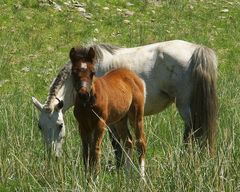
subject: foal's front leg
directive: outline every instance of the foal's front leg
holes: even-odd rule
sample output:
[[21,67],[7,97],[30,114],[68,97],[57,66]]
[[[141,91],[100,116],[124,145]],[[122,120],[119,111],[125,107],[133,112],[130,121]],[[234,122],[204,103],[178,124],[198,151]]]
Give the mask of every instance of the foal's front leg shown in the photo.
[[89,170],[90,164],[89,166],[90,156],[89,158],[90,152],[91,136],[91,132],[84,129],[83,127],[79,126],[79,130],[82,142],[83,158],[84,165],[85,169],[85,173],[86,175]]
[[108,128],[109,136],[109,137],[111,141],[115,155],[116,163],[116,167],[119,168],[122,166],[122,156],[123,152],[120,142],[120,138],[118,133],[117,132],[117,127],[115,125],[111,125],[109,126],[110,130]]
[[93,171],[95,175],[99,173],[100,169],[100,161],[101,145],[104,134],[105,128],[105,124],[101,121],[100,120],[97,124],[96,128],[94,128],[93,138],[91,146],[90,155],[90,167],[92,173]]
[[121,139],[124,146],[125,151],[127,156],[125,160],[124,161],[124,157],[122,154],[121,160],[121,164],[125,162],[126,164],[127,170],[130,171],[132,164],[132,150],[133,146],[132,137],[129,131],[128,126],[128,121],[127,117],[124,117],[123,119],[118,122],[117,122],[115,126],[116,126],[117,132],[120,138]]

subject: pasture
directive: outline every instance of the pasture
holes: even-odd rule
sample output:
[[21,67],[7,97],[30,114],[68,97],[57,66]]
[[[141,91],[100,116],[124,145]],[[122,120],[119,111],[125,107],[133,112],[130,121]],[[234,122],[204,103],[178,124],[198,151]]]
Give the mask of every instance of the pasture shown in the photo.
[[[236,0],[190,1],[185,0],[141,1],[136,0],[128,1],[101,0],[96,3],[88,0],[81,1],[81,6],[75,1],[49,1],[41,0],[37,1],[31,0],[16,1],[4,0],[0,2],[0,152],[0,191],[240,191],[240,82],[240,2]],[[174,105],[158,115],[145,117],[145,132],[147,140],[146,169],[146,182],[140,179],[139,173],[133,169],[132,174],[126,174],[123,169],[116,173],[114,165],[114,157],[107,133],[104,138],[101,161],[101,172],[97,181],[88,184],[85,179],[82,158],[81,143],[77,128],[77,122],[74,118],[72,109],[67,112],[65,118],[67,132],[63,157],[57,161],[47,161],[40,133],[37,126],[38,112],[32,104],[31,96],[37,96],[42,103],[46,100],[49,86],[62,66],[69,60],[68,54],[71,47],[90,42],[108,43],[126,47],[130,47],[168,40],[180,39],[208,46],[216,52],[219,64],[218,71],[218,93],[219,103],[218,118],[217,151],[216,156],[212,157],[200,153],[197,147],[194,153],[187,153],[182,146],[183,123]],[[135,167],[138,160],[134,157]]]

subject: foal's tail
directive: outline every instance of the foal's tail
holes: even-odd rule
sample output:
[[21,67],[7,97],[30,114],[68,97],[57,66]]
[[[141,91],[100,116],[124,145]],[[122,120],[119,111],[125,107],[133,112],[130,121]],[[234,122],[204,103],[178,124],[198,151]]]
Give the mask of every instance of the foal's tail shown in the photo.
[[213,50],[209,49],[210,48],[199,46],[194,52],[191,58],[190,63],[190,67],[192,74],[192,79],[193,87],[190,107],[192,119],[192,127],[193,133],[195,137],[203,139],[204,144],[209,146],[210,153],[214,153],[214,147],[217,125],[217,101],[216,90],[217,68],[217,59],[215,54]]

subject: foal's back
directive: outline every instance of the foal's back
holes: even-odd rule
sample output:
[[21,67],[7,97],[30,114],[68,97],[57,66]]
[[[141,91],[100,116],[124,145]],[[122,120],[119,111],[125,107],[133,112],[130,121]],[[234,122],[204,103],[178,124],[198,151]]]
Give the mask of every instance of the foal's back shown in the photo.
[[[123,68],[119,68],[111,71],[104,76],[97,79],[94,82],[93,88],[96,95],[96,106],[100,107],[104,105],[108,111],[102,112],[105,113],[110,114],[111,117],[107,118],[115,121],[119,120],[119,114],[125,115],[130,109],[133,104],[137,104],[144,103],[145,97],[145,85],[143,80],[133,72],[127,69]],[[116,117],[117,119],[113,118]]]

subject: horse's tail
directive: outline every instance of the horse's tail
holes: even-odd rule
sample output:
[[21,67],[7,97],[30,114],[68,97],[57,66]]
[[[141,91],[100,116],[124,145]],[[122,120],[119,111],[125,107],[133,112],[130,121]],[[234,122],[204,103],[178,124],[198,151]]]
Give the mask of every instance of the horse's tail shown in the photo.
[[190,67],[192,75],[191,79],[192,79],[193,86],[190,106],[192,122],[192,129],[194,137],[203,139],[204,144],[209,146],[210,153],[214,153],[214,148],[215,140],[217,125],[217,99],[216,90],[217,68],[217,59],[214,51],[206,47],[200,46],[194,51],[190,61]]

